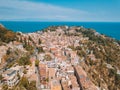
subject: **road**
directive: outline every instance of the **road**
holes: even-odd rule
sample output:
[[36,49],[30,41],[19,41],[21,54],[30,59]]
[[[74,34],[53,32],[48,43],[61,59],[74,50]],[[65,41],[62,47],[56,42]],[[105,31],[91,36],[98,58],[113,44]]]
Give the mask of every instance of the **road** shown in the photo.
[[37,79],[36,84],[37,90],[41,90],[40,85],[40,79],[39,68],[37,66],[36,69]]

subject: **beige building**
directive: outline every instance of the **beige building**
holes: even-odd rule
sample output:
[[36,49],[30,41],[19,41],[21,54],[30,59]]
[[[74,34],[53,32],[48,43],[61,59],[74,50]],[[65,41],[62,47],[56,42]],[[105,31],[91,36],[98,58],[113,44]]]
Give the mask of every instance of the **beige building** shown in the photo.
[[97,90],[97,88],[87,76],[86,72],[82,69],[82,67],[78,65],[79,66],[75,66],[74,68],[75,70],[75,74],[77,78],[79,85],[81,88],[81,90]]
[[13,87],[14,86],[19,82],[17,74],[17,71],[15,70],[10,69],[6,71],[1,75],[4,77],[4,83],[6,83],[9,87]]
[[61,86],[59,81],[55,79],[56,80],[52,80],[51,83],[51,90],[62,90]]
[[49,68],[49,81],[50,81],[55,78],[56,71],[55,68]]

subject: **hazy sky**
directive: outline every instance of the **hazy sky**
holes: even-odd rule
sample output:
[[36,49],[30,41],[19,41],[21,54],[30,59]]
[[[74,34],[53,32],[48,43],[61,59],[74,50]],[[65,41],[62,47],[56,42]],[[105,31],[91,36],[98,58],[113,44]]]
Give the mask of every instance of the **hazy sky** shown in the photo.
[[0,0],[0,20],[7,20],[12,21],[16,20],[23,21],[108,21],[120,22],[120,0]]

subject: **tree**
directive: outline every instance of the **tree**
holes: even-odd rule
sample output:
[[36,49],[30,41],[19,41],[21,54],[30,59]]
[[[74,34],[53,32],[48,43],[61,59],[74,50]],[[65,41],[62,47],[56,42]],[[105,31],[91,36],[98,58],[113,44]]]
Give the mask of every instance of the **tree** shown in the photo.
[[23,77],[20,82],[19,87],[22,87],[26,89],[27,90],[37,90],[36,85],[36,81],[31,81],[30,83],[26,77]]
[[37,90],[36,85],[36,81],[31,81],[29,84],[29,86],[28,90]]
[[49,61],[53,58],[49,55],[47,53],[44,57],[44,59],[47,61]]
[[25,57],[21,57],[18,61],[18,64],[21,65],[30,65],[30,61],[28,56],[23,56]]
[[28,51],[31,51],[35,48],[31,45],[30,44],[26,38],[24,39],[24,43],[23,47]]
[[9,85],[5,84],[2,86],[2,90],[8,90],[8,86]]
[[33,40],[29,35],[28,39],[33,42]]
[[43,53],[44,51],[42,47],[38,47],[38,49],[37,47],[38,53]]
[[38,44],[41,44],[42,43],[40,39],[39,37]]
[[120,84],[120,75],[118,74],[116,74],[115,77],[115,84],[118,85]]
[[9,47],[6,53],[8,55],[10,55],[11,52]]
[[39,60],[36,60],[35,62],[35,66],[39,66]]
[[0,82],[3,78],[2,75],[0,75]]
[[19,80],[20,78],[20,76],[18,72],[17,71],[17,76]]
[[25,68],[23,72],[25,75],[27,72]]
[[68,46],[68,48],[72,49],[74,52],[75,48],[72,44],[72,46]]
[[29,82],[27,78],[26,77],[22,77],[21,82],[20,80],[20,85],[24,87],[28,90],[29,84]]
[[16,40],[16,38],[17,38],[15,33],[5,28],[0,26],[0,40],[1,42],[10,43],[8,42]]

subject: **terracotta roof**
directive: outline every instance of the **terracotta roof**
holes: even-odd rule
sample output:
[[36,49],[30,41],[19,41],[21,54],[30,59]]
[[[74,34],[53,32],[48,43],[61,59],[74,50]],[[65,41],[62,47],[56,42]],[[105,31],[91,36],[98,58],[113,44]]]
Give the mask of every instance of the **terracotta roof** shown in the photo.
[[12,42],[16,45],[19,45],[23,43],[21,43],[16,41]]
[[89,90],[97,90],[96,86],[95,86],[87,76],[86,72],[83,70],[81,66],[76,66],[75,68],[79,77],[78,78],[83,88],[86,90],[90,88],[92,88]]

